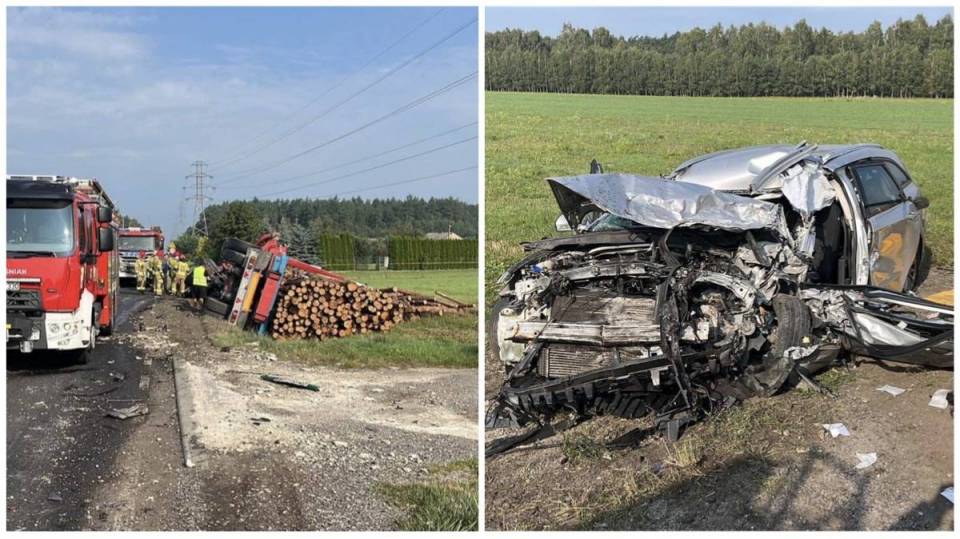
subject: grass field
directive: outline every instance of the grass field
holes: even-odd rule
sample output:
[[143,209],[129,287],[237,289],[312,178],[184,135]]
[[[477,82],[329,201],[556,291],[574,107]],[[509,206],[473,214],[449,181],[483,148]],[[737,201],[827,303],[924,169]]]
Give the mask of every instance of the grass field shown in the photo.
[[394,287],[430,295],[433,295],[435,291],[439,291],[465,303],[476,304],[478,300],[478,269],[458,269],[454,270],[407,271],[359,271],[341,272],[349,277],[369,286],[380,288],[387,287]]
[[879,143],[899,154],[931,203],[928,213],[928,237],[939,266],[953,265],[953,100],[778,98],[706,98],[535,94],[487,92],[486,101],[486,280],[490,300],[493,280],[522,254],[518,242],[554,235],[553,224],[559,213],[544,177],[587,173],[591,159],[597,158],[607,170],[652,175],[668,173],[687,158],[722,149],[770,143]]
[[[269,337],[259,337],[253,333],[230,330],[216,335],[215,340],[218,346],[238,346],[257,339],[260,349],[284,359],[310,364],[322,364],[347,368],[376,368],[393,366],[424,367],[475,368],[478,364],[477,327],[479,322],[476,313],[436,317],[427,317],[397,325],[389,332],[373,333],[323,341],[309,340],[274,340]],[[345,272],[349,277],[370,286],[379,287],[394,287],[430,295],[438,290],[460,301],[473,304],[477,303],[477,270],[401,271],[367,271]]]
[[474,531],[478,529],[478,463],[476,459],[469,459],[436,466],[429,470],[429,477],[416,483],[381,483],[375,489],[392,505],[404,513],[397,521],[397,527],[404,531]]

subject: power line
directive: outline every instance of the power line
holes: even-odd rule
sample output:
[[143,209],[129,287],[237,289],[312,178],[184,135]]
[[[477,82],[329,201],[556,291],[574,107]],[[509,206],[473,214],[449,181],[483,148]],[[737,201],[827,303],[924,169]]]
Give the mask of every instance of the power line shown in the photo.
[[[393,49],[410,36],[429,22],[438,16],[446,8],[440,8],[427,17],[384,49],[369,59],[358,68],[340,79],[315,98],[274,124],[269,128],[262,131],[250,141],[251,145],[287,121],[293,118],[319,101],[331,92],[341,86],[348,80],[360,73],[366,68],[385,54]],[[235,157],[220,163],[215,161],[212,167],[224,167],[243,158],[244,151],[240,151]]]
[[459,27],[425,49],[391,69],[367,85],[316,115],[288,130],[272,140],[241,157],[233,162],[247,158],[285,139],[343,106],[409,65],[452,38],[477,21],[477,19],[473,19]]
[[[194,204],[193,228],[195,232],[200,232],[204,237],[208,236],[208,227],[205,212],[205,203],[213,199],[208,196],[205,191],[211,187],[204,185],[205,180],[213,177],[204,172],[204,167],[208,165],[204,161],[198,160],[191,164],[195,169],[195,173],[184,177],[188,179],[194,178],[194,195],[187,197],[187,200],[193,200]],[[197,230],[198,225],[202,230]]]
[[449,175],[470,170],[474,170],[478,168],[476,164],[472,166],[463,168],[425,176],[383,184],[353,190],[345,191],[322,197],[320,198],[330,198],[337,197],[348,194],[353,194],[370,191],[383,188],[417,182]]
[[479,72],[475,71],[451,82],[438,89],[433,91],[387,113],[358,127],[341,134],[300,152],[254,170],[239,174],[229,180],[235,180],[272,169],[287,163],[305,155],[339,141],[390,118],[414,108],[458,87],[477,76]]
[[[474,121],[468,124],[452,129],[386,150],[370,155],[359,158],[320,170],[276,180],[269,182],[273,185],[326,173],[358,163],[364,162],[384,156],[409,147],[415,146],[424,142],[445,136],[475,125],[479,122]],[[237,189],[252,185],[248,182],[243,185],[234,184],[221,187],[223,189]]]
[[379,169],[395,164],[433,153],[477,139],[477,135],[462,140],[437,147],[412,155],[401,158],[365,169],[357,171],[321,181],[298,186],[283,190],[263,194],[259,196],[271,196],[285,193],[325,184],[351,177],[364,173]]

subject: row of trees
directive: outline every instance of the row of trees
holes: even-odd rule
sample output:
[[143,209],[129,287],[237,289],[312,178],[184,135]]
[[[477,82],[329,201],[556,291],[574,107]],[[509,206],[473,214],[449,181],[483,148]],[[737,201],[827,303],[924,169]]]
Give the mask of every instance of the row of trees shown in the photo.
[[478,240],[474,239],[460,240],[436,240],[413,237],[394,237],[389,239],[388,246],[391,268],[403,270],[452,269],[476,267],[478,262]]
[[[424,199],[409,197],[402,200],[329,200],[235,201],[218,204],[207,209],[209,239],[200,245],[192,228],[175,240],[178,250],[198,259],[204,256],[217,258],[225,239],[233,237],[254,243],[264,232],[277,232],[288,247],[289,254],[304,261],[342,269],[353,267],[356,263],[372,262],[391,253],[390,238],[420,236],[428,232],[452,231],[466,238],[477,236],[478,206],[453,199]],[[474,239],[472,259],[475,265],[477,244]],[[464,258],[457,254],[457,261]]]
[[539,32],[509,29],[486,34],[486,82],[487,90],[648,95],[719,96],[814,96],[953,97],[953,20],[947,15],[931,26],[920,14],[912,20],[901,20],[885,29],[876,21],[863,32],[833,32],[826,28],[814,29],[803,20],[782,30],[764,23],[725,27],[717,25],[707,30],[699,28],[660,37],[616,37],[603,27],[591,31],[566,24],[558,37],[542,36]]

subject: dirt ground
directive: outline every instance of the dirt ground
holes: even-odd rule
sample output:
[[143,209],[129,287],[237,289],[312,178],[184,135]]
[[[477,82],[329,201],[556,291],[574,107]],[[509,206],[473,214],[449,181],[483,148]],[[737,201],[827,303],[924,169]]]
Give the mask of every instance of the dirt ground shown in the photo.
[[[818,376],[818,380],[837,394],[836,399],[800,387],[768,399],[753,399],[689,428],[679,442],[670,445],[659,437],[649,438],[628,449],[607,450],[604,444],[645,424],[609,417],[595,418],[563,433],[486,461],[486,530],[594,529],[607,530],[953,530],[953,505],[939,493],[953,484],[953,412],[927,406],[935,389],[953,388],[953,371],[921,370],[865,361],[849,368],[836,368]],[[952,288],[952,272],[936,269],[921,291],[924,295]],[[486,398],[491,399],[502,380],[497,358],[486,358]],[[822,428],[823,423],[844,423],[851,436],[833,438]],[[864,470],[856,469],[857,453],[877,453],[877,462]],[[908,390],[896,398],[875,389],[887,384]],[[520,431],[487,431],[487,441]]]
[[[128,420],[141,423],[125,442],[116,460],[92,498],[82,528],[100,530],[356,530],[391,529],[399,514],[371,490],[379,482],[408,482],[427,475],[429,466],[476,456],[476,371],[472,369],[414,369],[346,370],[303,366],[274,359],[250,345],[231,349],[216,347],[210,338],[225,322],[198,316],[184,309],[180,300],[161,301],[143,314],[140,331],[120,338],[142,352],[138,360],[164,366],[150,383],[149,415]],[[185,404],[188,444],[195,466],[184,467],[177,418],[176,393]],[[316,384],[318,392],[278,385],[259,379],[266,372]],[[173,376],[174,360],[182,375],[175,388]]]

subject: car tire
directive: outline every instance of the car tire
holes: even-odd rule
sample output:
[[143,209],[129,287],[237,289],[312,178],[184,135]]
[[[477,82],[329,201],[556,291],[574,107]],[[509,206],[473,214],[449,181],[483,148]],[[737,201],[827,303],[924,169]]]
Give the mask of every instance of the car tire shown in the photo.
[[933,262],[933,254],[931,249],[923,244],[918,251],[917,256],[911,268],[904,286],[904,292],[916,292],[928,278]]
[[205,300],[204,305],[205,309],[216,314],[226,317],[230,310],[230,307],[227,303],[208,297]]
[[811,335],[812,321],[809,309],[798,296],[783,294],[773,296],[772,305],[777,320],[776,341],[771,350],[772,355],[779,358],[788,350],[793,347],[802,345],[804,337]]

